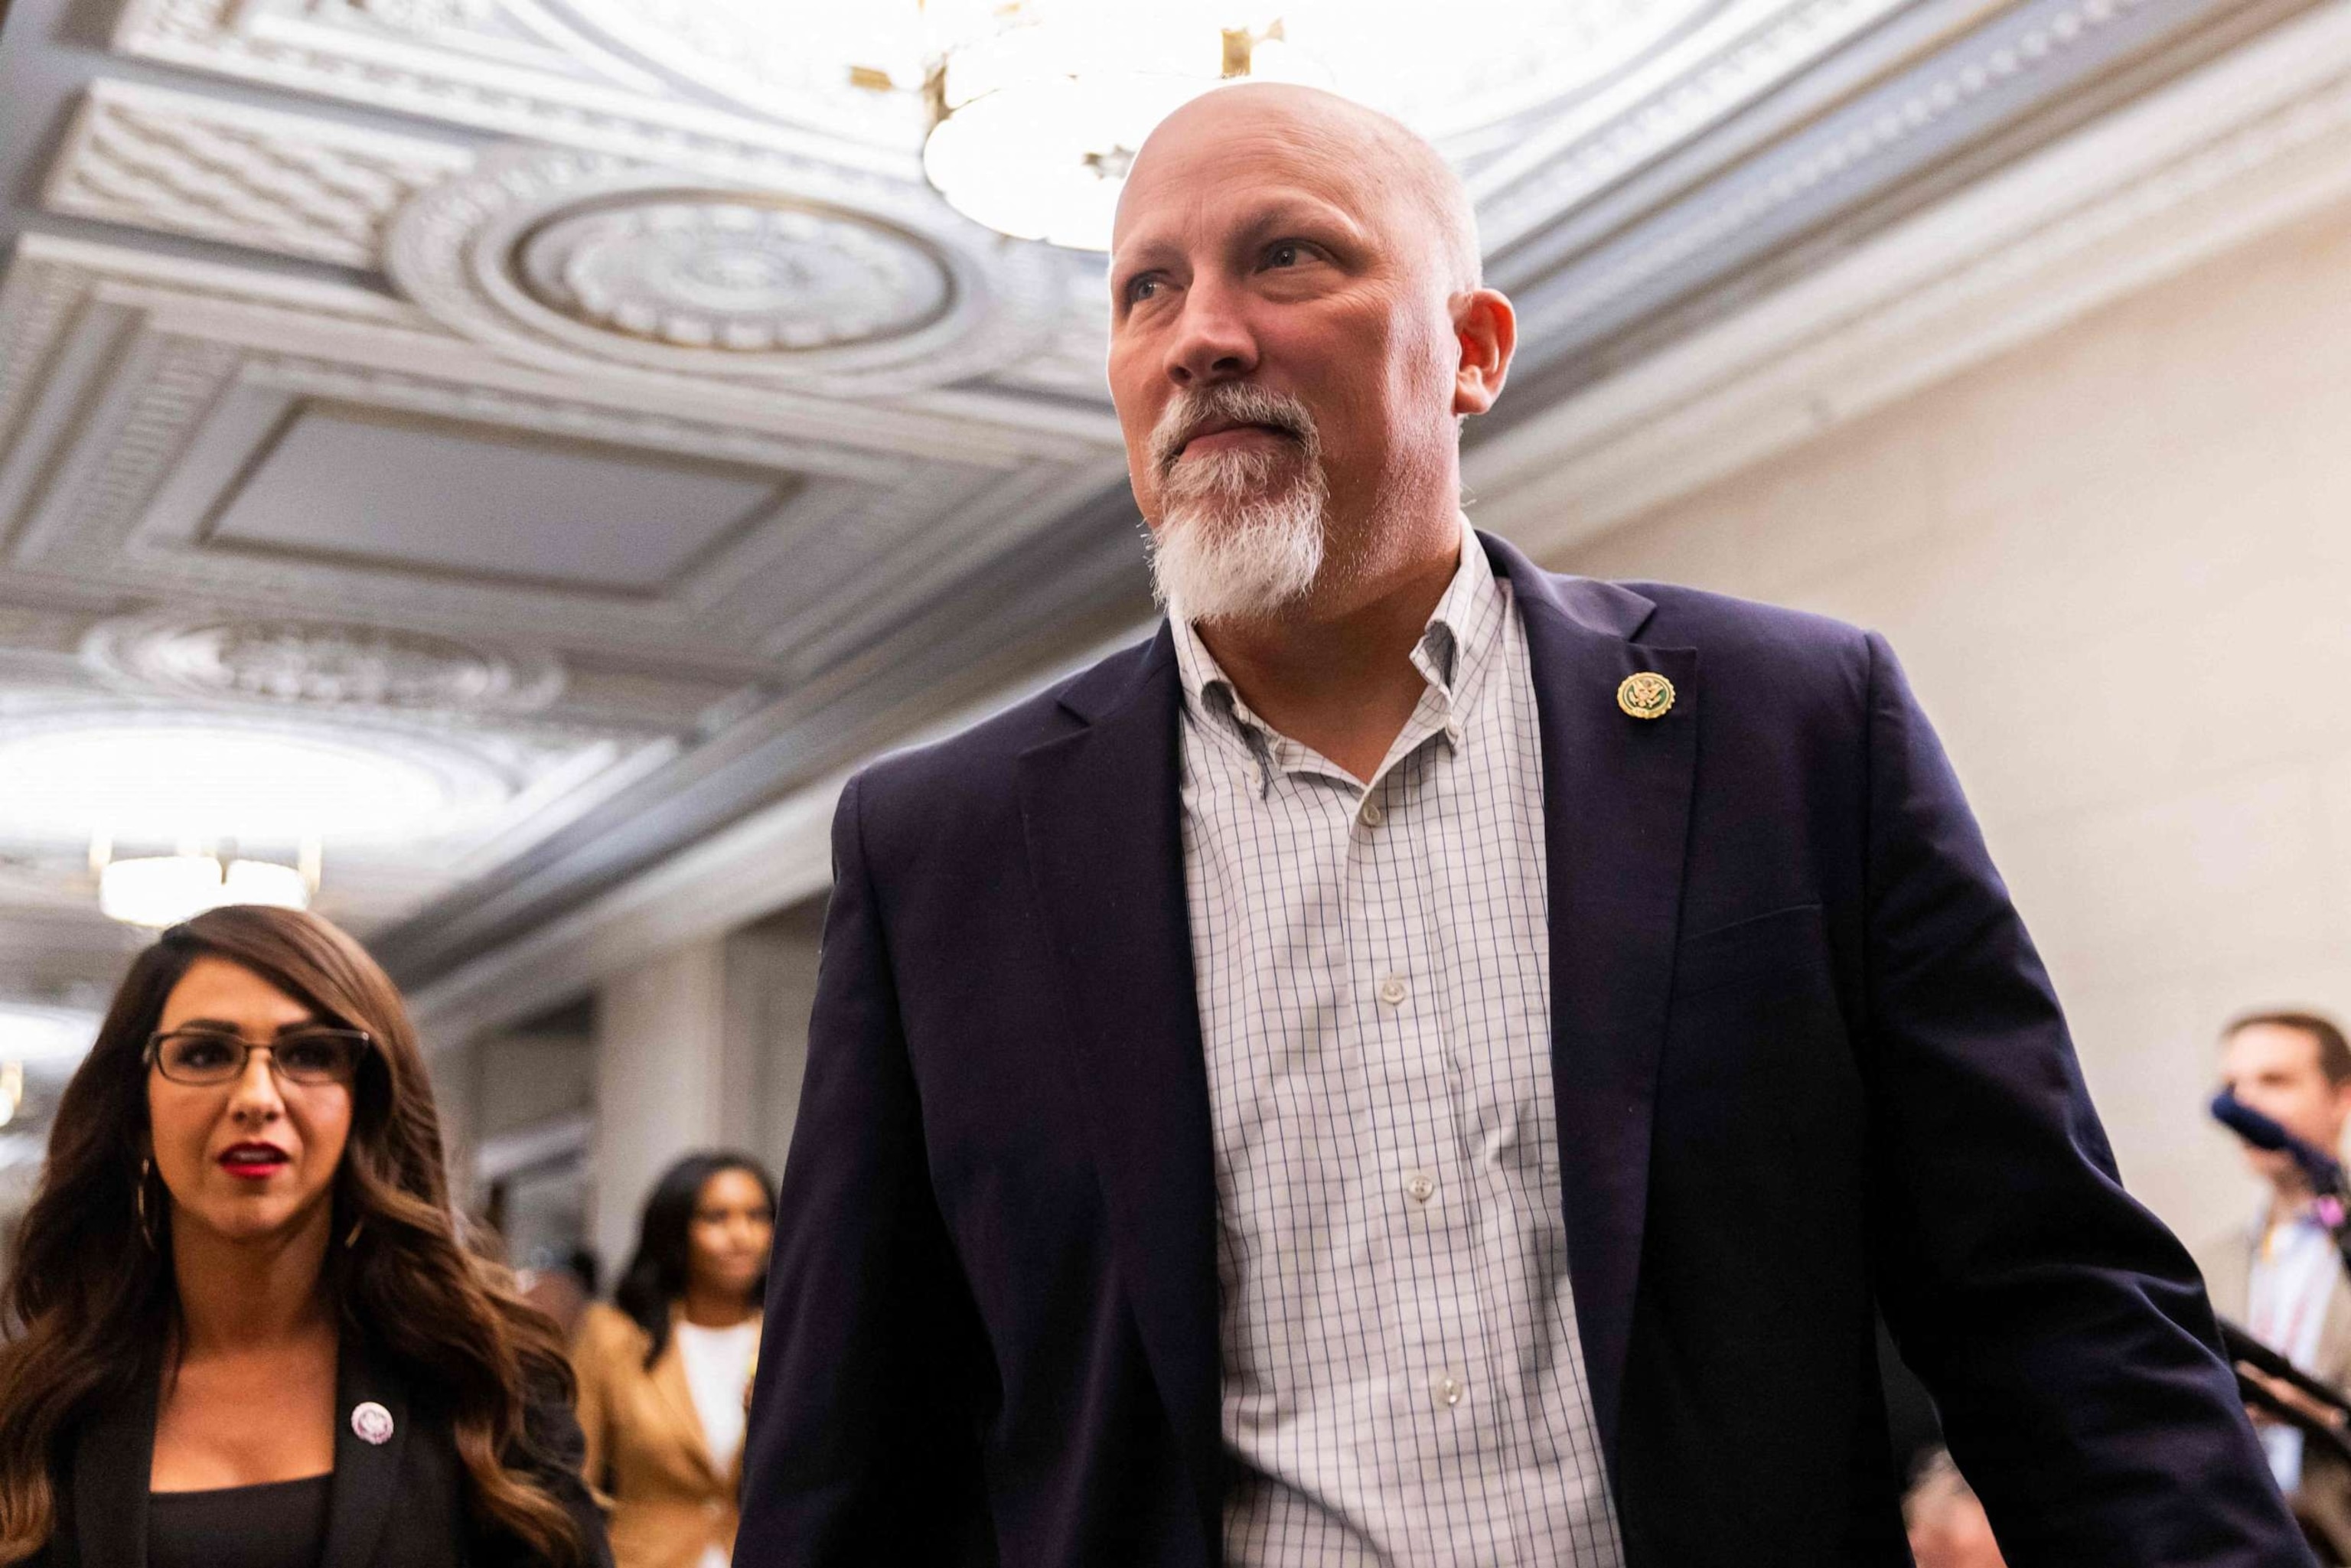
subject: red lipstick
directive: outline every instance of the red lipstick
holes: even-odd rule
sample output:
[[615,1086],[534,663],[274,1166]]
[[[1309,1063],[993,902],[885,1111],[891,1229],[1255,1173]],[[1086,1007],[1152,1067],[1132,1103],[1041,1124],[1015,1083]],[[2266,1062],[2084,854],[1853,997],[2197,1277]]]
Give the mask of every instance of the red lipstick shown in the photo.
[[291,1161],[287,1152],[270,1144],[256,1141],[246,1141],[232,1145],[218,1156],[217,1164],[228,1174],[248,1180],[264,1180],[290,1165]]

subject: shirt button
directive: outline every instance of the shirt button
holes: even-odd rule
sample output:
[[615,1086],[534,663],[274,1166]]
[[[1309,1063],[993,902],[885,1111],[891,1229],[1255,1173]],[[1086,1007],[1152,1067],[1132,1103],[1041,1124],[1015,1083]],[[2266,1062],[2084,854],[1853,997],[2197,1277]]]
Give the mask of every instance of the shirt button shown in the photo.
[[1439,1374],[1431,1379],[1429,1388],[1434,1401],[1439,1408],[1454,1408],[1461,1403],[1466,1394],[1466,1384],[1458,1374],[1449,1370]]
[[1405,980],[1400,975],[1392,974],[1384,977],[1379,984],[1377,994],[1382,1001],[1392,1007],[1400,1006],[1408,995],[1408,988]]
[[1375,828],[1381,825],[1384,818],[1384,812],[1376,801],[1367,800],[1362,807],[1360,814],[1361,820],[1365,826]]
[[1434,1195],[1437,1186],[1433,1174],[1425,1170],[1413,1170],[1405,1174],[1405,1191],[1416,1203],[1426,1204]]

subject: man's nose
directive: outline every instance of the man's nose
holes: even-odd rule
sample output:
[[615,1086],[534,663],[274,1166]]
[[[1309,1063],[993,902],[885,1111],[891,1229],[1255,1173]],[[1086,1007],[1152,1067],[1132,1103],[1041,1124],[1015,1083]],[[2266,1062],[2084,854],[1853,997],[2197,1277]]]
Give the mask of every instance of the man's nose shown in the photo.
[[1257,346],[1247,315],[1245,299],[1238,291],[1212,278],[1196,278],[1184,298],[1181,318],[1166,360],[1166,374],[1180,388],[1243,379],[1255,370],[1258,361]]

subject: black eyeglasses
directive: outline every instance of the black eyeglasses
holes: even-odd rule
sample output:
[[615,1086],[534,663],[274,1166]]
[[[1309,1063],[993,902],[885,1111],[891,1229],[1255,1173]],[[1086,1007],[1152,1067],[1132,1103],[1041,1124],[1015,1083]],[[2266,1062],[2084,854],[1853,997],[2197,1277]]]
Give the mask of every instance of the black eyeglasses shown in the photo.
[[319,1026],[299,1028],[266,1043],[254,1044],[236,1034],[213,1029],[188,1029],[156,1033],[148,1043],[146,1061],[170,1081],[189,1085],[215,1086],[234,1082],[243,1075],[254,1051],[268,1051],[273,1072],[283,1081],[308,1086],[351,1083],[373,1042],[364,1031]]

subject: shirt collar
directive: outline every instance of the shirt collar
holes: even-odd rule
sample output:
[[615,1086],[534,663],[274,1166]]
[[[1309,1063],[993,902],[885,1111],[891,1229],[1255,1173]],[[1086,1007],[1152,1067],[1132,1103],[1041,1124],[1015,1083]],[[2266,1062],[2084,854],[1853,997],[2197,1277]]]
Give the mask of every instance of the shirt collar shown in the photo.
[[[1478,538],[1465,517],[1461,517],[1459,562],[1410,657],[1430,687],[1423,706],[1433,701],[1440,713],[1454,718],[1465,712],[1500,640],[1508,600]],[[1188,704],[1194,712],[1214,715],[1271,743],[1282,739],[1251,712],[1179,607],[1171,607],[1171,629],[1180,679]]]

